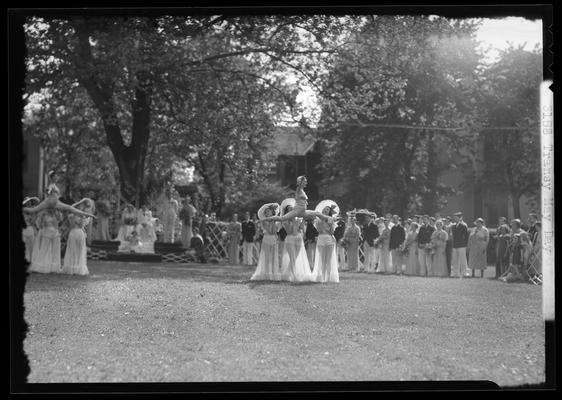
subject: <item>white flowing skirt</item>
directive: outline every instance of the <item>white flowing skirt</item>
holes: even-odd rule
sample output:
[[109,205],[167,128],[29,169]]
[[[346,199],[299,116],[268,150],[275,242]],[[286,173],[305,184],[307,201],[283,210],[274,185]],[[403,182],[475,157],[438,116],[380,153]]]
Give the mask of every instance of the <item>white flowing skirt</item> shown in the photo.
[[29,271],[44,273],[61,273],[61,263],[60,234],[57,228],[51,227],[40,229],[34,243],[31,258],[31,264]]
[[150,241],[143,241],[139,243],[139,245],[134,248],[135,253],[146,254],[154,254],[154,242]]
[[273,280],[277,281],[282,279],[279,265],[279,259],[278,250],[277,235],[266,234],[263,238],[261,246],[257,268],[251,278],[251,280]]
[[332,282],[339,283],[338,263],[336,251],[336,242],[334,237],[329,234],[320,234],[317,239],[315,256],[314,259],[314,267],[312,273],[312,281],[325,283],[326,282]]
[[67,242],[63,265],[62,272],[66,274],[86,275],[90,274],[87,267],[87,257],[86,234],[82,228],[75,228],[70,231]]
[[[285,240],[284,245],[284,252],[282,266],[281,279],[290,281],[291,282],[300,282],[311,281],[312,277],[310,267],[306,253],[304,242],[302,236],[298,235],[288,235]],[[290,263],[292,259],[294,263]]]
[[25,247],[25,259],[29,262],[31,262],[32,258],[33,247],[35,238],[35,232],[33,228],[28,226],[23,230],[22,235],[22,239],[24,243]]
[[126,238],[135,230],[135,225],[124,225],[119,228],[118,234],[116,240],[122,242],[127,242]]

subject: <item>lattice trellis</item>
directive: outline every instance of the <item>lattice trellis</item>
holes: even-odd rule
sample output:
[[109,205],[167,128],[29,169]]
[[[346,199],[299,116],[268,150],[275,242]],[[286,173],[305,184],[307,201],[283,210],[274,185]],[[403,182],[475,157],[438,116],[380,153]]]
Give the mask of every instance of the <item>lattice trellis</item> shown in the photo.
[[542,278],[541,257],[541,249],[536,253],[533,249],[529,258],[529,263],[526,270],[527,275],[529,278],[529,282],[538,285],[542,285]]
[[172,253],[162,254],[162,261],[165,262],[181,263],[196,262],[197,260],[194,254],[187,252],[184,252],[180,253]]
[[107,251],[98,249],[92,248],[89,247],[87,253],[87,258],[91,260],[106,260],[107,258]]
[[228,260],[228,244],[225,238],[227,236],[222,232],[226,232],[226,223],[220,222],[215,223],[209,223],[206,225],[207,231],[207,241],[206,249],[208,253],[210,258],[214,258],[219,260],[224,261]]

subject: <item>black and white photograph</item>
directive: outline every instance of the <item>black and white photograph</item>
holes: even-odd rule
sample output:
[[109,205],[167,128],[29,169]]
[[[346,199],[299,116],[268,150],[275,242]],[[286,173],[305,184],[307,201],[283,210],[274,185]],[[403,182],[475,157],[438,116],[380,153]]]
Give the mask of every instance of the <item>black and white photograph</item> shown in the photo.
[[248,384],[245,391],[282,391],[308,384],[316,391],[352,390],[357,383],[374,392],[387,382],[395,390],[434,389],[548,389],[554,386],[546,366],[554,364],[544,325],[554,321],[554,203],[552,83],[546,62],[551,6],[485,8],[421,6],[414,10],[398,6],[342,8],[74,8],[9,9],[10,168],[11,188],[10,278],[21,277],[21,305],[10,309],[10,318],[21,322],[21,355],[12,348],[11,369],[17,355],[21,383],[32,392],[34,384],[208,384]]

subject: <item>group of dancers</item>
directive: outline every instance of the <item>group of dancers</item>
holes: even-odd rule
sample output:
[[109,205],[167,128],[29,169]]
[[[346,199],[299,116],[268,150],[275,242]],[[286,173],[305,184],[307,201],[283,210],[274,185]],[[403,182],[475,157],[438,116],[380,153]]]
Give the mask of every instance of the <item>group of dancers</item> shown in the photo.
[[[296,197],[283,200],[281,204],[275,203],[264,204],[258,211],[258,222],[261,226],[264,234],[261,244],[257,268],[250,280],[263,280],[301,282],[339,282],[338,265],[336,250],[336,241],[333,234],[340,211],[336,203],[330,200],[325,200],[319,203],[315,210],[307,210],[307,196],[304,190],[307,184],[307,178],[301,175],[297,180]],[[306,220],[313,220],[319,233],[317,242],[314,264],[310,265],[306,252],[302,231]],[[282,249],[283,253],[280,258],[277,233],[280,228],[285,228],[287,235]]]
[[[59,273],[85,275],[89,273],[87,265],[86,228],[92,222],[92,218],[96,218],[93,213],[94,203],[91,199],[85,198],[72,205],[65,204],[59,200],[60,192],[56,184],[50,184],[47,191],[47,196],[42,202],[37,198],[26,198],[23,203],[23,207],[25,226],[23,230],[23,239],[25,247],[25,257],[30,264],[29,271],[43,273]],[[69,224],[71,228],[68,237],[64,257],[61,263],[61,238],[58,223],[61,212],[68,212]]]

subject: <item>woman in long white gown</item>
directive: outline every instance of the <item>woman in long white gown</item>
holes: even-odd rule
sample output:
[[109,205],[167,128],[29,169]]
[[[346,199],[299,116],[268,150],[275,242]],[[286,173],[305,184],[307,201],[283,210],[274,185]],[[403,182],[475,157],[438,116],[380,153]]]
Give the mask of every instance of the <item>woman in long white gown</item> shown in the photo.
[[[320,220],[315,222],[315,226],[319,233],[316,246],[314,261],[314,267],[312,273],[312,280],[320,283],[332,282],[339,283],[337,252],[336,254],[336,241],[333,235],[335,227],[335,222],[333,219],[328,221]],[[318,204],[316,211],[331,217],[336,217],[339,213],[339,208],[336,203],[330,200],[324,200]]]
[[[281,279],[293,282],[304,282],[312,280],[311,270],[306,253],[302,231],[303,227],[302,218],[293,218],[289,220],[285,220],[282,224],[287,233],[284,244],[284,252],[282,266]],[[285,199],[281,205],[281,211],[283,215],[289,213],[294,209],[295,200],[291,198]]]
[[382,220],[382,230],[380,230],[380,236],[376,239],[375,244],[377,245],[379,253],[379,261],[378,265],[377,272],[384,273],[395,273],[393,266],[391,262],[391,255],[389,247],[390,241],[390,235],[391,231],[389,225],[389,221],[387,217]]
[[68,237],[63,264],[61,272],[67,274],[86,275],[90,274],[87,267],[87,255],[86,238],[87,234],[84,229],[88,222],[88,218],[72,214],[68,217],[71,228]]
[[281,280],[281,275],[279,265],[277,227],[277,223],[272,221],[263,221],[263,219],[278,214],[279,208],[279,204],[275,203],[269,203],[262,206],[258,212],[258,223],[261,227],[264,233],[261,244],[257,267],[250,280]]
[[39,229],[34,241],[34,244],[31,256],[31,263],[29,271],[43,273],[61,273],[61,242],[56,211],[52,209],[47,209],[40,213],[37,220],[37,224]]
[[[35,222],[34,216],[30,214],[24,214],[24,220],[25,226],[22,231],[22,241],[24,242],[25,250],[25,258],[27,262],[31,262],[34,241],[36,236],[36,231],[34,226]],[[26,198],[23,203],[24,206],[34,201],[39,202],[39,198],[33,197],[35,198]]]

